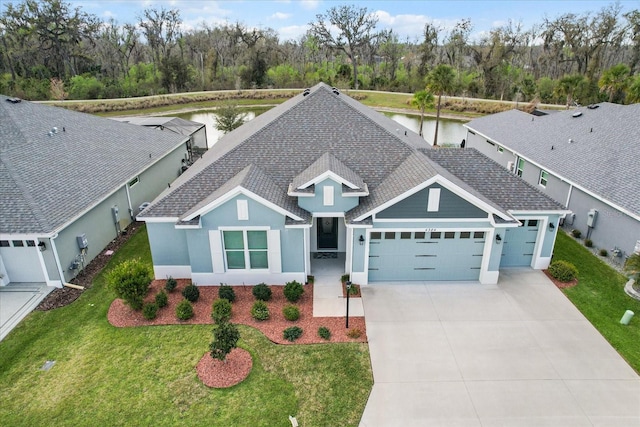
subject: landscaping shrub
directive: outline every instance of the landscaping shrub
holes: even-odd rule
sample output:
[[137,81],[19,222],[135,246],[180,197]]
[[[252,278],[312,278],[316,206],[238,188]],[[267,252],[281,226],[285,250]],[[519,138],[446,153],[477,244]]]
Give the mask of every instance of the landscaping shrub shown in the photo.
[[218,294],[219,298],[228,300],[229,302],[233,303],[236,299],[235,291],[234,291],[233,287],[226,285],[221,283],[219,288],[218,290]]
[[286,320],[290,321],[294,321],[298,320],[300,316],[300,312],[298,307],[294,305],[290,304],[283,306],[282,312]]
[[184,298],[176,307],[176,317],[180,320],[184,321],[185,320],[191,319],[194,315],[193,307],[190,301]]
[[362,332],[361,330],[357,328],[353,328],[348,331],[347,334],[348,337],[354,339],[360,338],[362,336]]
[[573,229],[571,232],[572,236],[575,238],[580,238],[581,236],[581,231],[576,229]]
[[107,275],[106,280],[108,285],[115,293],[117,297],[123,299],[129,306],[135,310],[140,310],[143,306],[144,297],[147,295],[150,284],[153,278],[151,268],[138,259],[131,259],[122,262],[113,268]]
[[296,340],[302,335],[303,331],[300,327],[296,326],[291,327],[287,328],[283,331],[283,337],[287,340],[291,342],[295,341]]
[[227,322],[229,321],[232,313],[232,305],[230,301],[223,298],[221,298],[214,301],[212,309],[212,318],[216,324]]
[[191,302],[196,302],[199,298],[200,293],[198,287],[193,284],[189,284],[183,289],[182,294],[184,298]]
[[585,239],[584,244],[587,247],[591,248],[593,245],[593,243],[591,239]]
[[566,261],[562,260],[558,260],[551,263],[548,270],[551,276],[562,282],[569,282],[577,276],[578,272],[577,268],[572,264]]
[[319,327],[318,332],[318,336],[326,340],[329,340],[331,337],[331,333],[329,329],[328,328],[323,326],[324,327]]
[[165,286],[165,290],[170,293],[177,287],[177,282],[174,278],[170,276],[166,281]]
[[607,257],[608,256],[608,252],[605,248],[599,250],[599,255],[603,257]]
[[159,309],[167,306],[168,304],[168,297],[167,293],[163,290],[161,290],[155,297],[155,302]]
[[144,318],[148,320],[152,320],[156,318],[157,316],[158,308],[159,308],[157,304],[155,303],[145,303],[142,310],[143,316]]
[[304,289],[302,284],[296,281],[287,282],[284,288],[283,292],[286,299],[290,302],[297,302],[300,298],[304,292]]
[[[225,321],[215,326],[213,332],[213,341],[210,345],[210,354],[212,358],[224,361],[226,357],[233,349],[237,347],[237,343],[240,338],[240,334],[236,325]],[[222,299],[218,301],[226,301],[230,304],[228,300]]]
[[340,279],[342,283],[345,283],[350,280],[350,276],[349,274],[345,274],[341,276],[341,279]]
[[261,321],[267,320],[270,315],[269,310],[265,302],[261,300],[257,300],[253,305],[251,309],[251,314],[254,319]]
[[272,292],[270,288],[266,284],[262,283],[255,285],[252,290],[252,293],[256,299],[263,301],[269,301],[271,298]]

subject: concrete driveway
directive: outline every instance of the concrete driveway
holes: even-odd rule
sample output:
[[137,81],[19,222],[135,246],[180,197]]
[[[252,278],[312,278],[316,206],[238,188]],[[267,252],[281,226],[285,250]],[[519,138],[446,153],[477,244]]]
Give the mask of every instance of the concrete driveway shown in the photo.
[[374,379],[374,385],[361,421],[361,426],[567,426],[640,426],[640,378],[596,330],[542,272],[527,270],[502,270],[499,285],[481,285],[477,283],[376,284],[363,287],[363,301]]

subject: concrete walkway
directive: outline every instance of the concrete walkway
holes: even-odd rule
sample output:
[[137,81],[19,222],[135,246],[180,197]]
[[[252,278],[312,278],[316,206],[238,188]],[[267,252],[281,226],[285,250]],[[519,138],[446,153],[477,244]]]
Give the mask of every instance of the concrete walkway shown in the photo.
[[4,339],[10,331],[39,304],[55,287],[47,287],[46,284],[32,283],[12,283],[6,286],[0,287],[0,340]]
[[[315,277],[314,286],[313,311],[313,317],[344,317],[346,313],[346,298],[343,297],[342,286],[340,279],[345,271],[345,262],[344,253],[340,253],[337,258],[317,259],[311,258],[312,275]],[[361,298],[350,298],[349,305],[349,316],[362,317],[364,312]]]
[[524,270],[502,270],[499,285],[481,285],[477,283],[376,284],[363,287],[363,298],[370,352],[375,383],[361,421],[361,426],[616,426],[640,427],[640,378],[562,293],[540,271]]

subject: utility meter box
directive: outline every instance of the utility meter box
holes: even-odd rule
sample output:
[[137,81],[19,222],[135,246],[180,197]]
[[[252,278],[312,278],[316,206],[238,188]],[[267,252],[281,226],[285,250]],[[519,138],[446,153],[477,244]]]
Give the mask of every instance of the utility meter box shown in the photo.
[[112,210],[112,214],[114,223],[118,223],[119,219],[119,210],[118,206],[113,206],[111,210]]
[[598,214],[598,211],[595,209],[590,209],[587,216],[587,226],[593,228],[595,225]]
[[77,242],[79,249],[87,249],[88,247],[88,241],[85,233],[84,233],[77,236]]

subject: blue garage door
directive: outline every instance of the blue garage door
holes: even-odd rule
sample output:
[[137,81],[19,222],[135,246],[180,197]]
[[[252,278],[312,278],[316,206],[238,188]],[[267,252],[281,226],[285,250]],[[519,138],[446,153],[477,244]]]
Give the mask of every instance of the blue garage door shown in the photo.
[[481,266],[485,239],[485,232],[407,232],[397,231],[395,232],[372,232],[370,236],[369,267],[369,281],[419,281],[478,280]]
[[533,255],[538,234],[539,220],[522,220],[524,226],[506,229],[501,260],[500,267],[517,267],[530,266],[532,261]]

